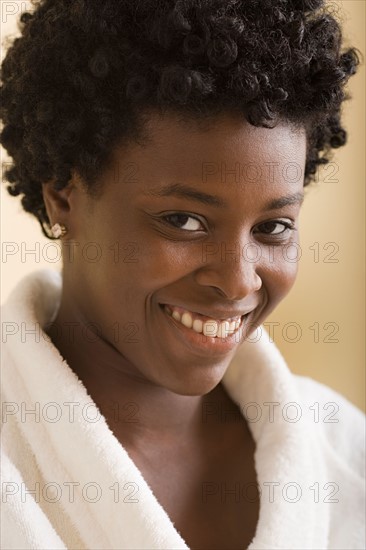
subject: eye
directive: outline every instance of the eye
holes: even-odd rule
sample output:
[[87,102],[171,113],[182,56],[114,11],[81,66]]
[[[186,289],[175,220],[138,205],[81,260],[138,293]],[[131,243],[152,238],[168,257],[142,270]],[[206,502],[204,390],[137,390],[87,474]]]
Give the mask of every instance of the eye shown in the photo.
[[[293,222],[287,222],[279,220],[275,220],[273,221],[269,221],[261,224],[256,227],[261,228],[260,232],[273,236],[281,235],[291,231],[295,230],[295,226]],[[276,231],[276,225],[278,229]]]
[[186,213],[175,213],[164,216],[163,218],[168,224],[185,231],[197,231],[202,230],[203,225],[201,221],[197,218]]

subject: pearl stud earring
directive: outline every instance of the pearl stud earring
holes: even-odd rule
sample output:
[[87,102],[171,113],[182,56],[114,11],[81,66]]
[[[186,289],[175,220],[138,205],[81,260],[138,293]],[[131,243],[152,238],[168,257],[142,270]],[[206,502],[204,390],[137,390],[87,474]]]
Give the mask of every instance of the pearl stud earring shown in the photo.
[[67,232],[68,231],[65,225],[63,224],[55,223],[52,227],[51,229],[53,234],[55,238],[60,238],[64,236]]

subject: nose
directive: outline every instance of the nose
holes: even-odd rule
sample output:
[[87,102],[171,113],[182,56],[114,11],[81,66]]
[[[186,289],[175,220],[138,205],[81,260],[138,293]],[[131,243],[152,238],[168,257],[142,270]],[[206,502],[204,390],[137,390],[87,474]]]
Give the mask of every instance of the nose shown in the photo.
[[213,287],[219,293],[227,299],[232,300],[240,300],[258,291],[262,286],[262,279],[260,275],[260,256],[252,255],[248,251],[240,253],[239,246],[227,247],[225,243],[221,243],[221,246],[217,245],[212,245],[210,249],[202,256],[202,267],[195,272],[195,282],[201,286]]

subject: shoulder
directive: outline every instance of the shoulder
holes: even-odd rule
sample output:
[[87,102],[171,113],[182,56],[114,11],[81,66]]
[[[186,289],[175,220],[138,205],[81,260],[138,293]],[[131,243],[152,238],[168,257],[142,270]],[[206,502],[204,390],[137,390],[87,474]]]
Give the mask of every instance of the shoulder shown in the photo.
[[337,461],[341,461],[351,467],[356,475],[364,478],[365,445],[366,415],[343,395],[330,387],[310,377],[298,375],[294,375],[294,378],[302,408],[312,426],[329,450],[337,457]]

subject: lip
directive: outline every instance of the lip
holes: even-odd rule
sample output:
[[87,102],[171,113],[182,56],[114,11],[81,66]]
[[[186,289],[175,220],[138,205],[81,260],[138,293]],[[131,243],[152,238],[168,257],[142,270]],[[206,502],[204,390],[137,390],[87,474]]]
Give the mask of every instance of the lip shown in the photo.
[[192,352],[199,355],[214,357],[227,354],[234,349],[239,346],[242,341],[242,332],[246,325],[250,316],[250,313],[246,314],[245,319],[243,319],[241,327],[234,333],[228,336],[224,339],[215,337],[204,336],[202,333],[198,333],[193,330],[186,327],[168,314],[164,308],[164,304],[159,304],[159,307],[164,317],[168,322],[170,326],[173,330],[173,334],[176,334],[180,341],[184,343],[187,348]]

